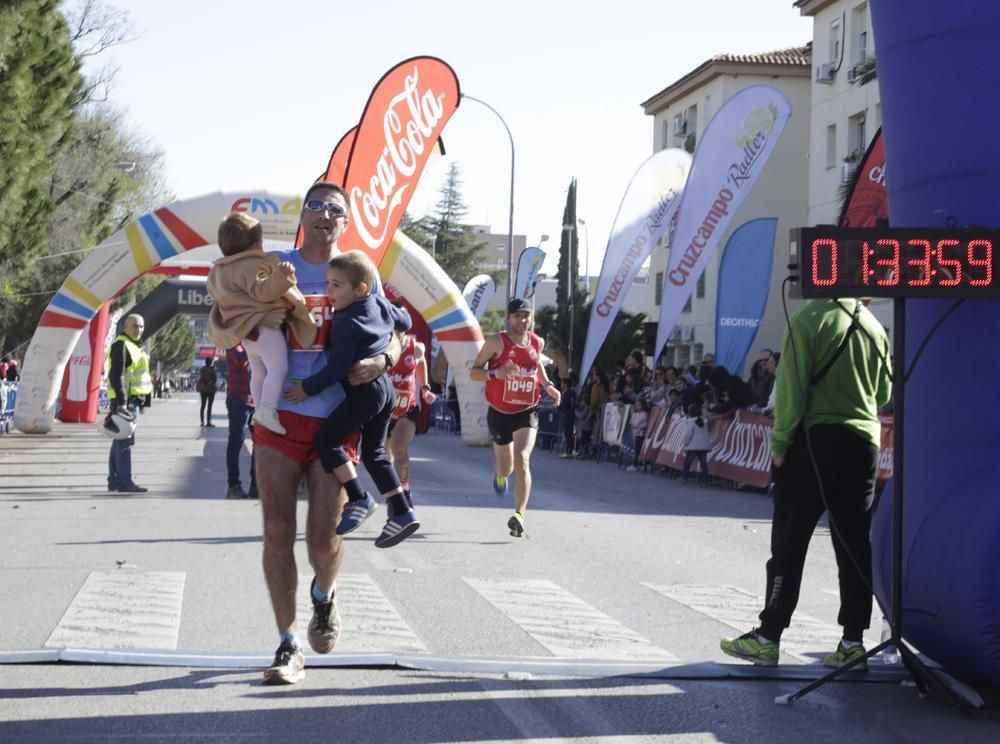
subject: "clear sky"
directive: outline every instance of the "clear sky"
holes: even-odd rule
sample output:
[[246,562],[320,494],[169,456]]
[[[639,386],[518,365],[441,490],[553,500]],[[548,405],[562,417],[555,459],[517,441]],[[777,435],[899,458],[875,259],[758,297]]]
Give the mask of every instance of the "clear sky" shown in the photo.
[[[489,102],[504,118],[513,135],[515,151],[514,230],[534,246],[547,233],[545,273],[555,272],[565,195],[571,179],[577,177],[581,251],[589,249],[589,272],[597,274],[619,204],[633,172],[653,151],[653,124],[639,104],[717,54],[761,52],[802,45],[811,39],[811,19],[801,17],[790,0],[514,0],[486,3],[473,0],[285,0],[281,2],[254,0],[106,0],[130,14],[140,38],[104,54],[121,67],[111,96],[131,127],[164,150],[168,184],[180,200],[212,192],[256,189],[299,195],[324,167],[339,137],[357,123],[373,86],[387,70],[407,57],[425,54],[441,58],[455,70],[462,92]],[[443,130],[447,154],[426,171],[408,210],[416,217],[433,210],[449,161],[459,164],[470,223],[491,225],[495,233],[507,233],[510,181],[510,144],[499,119],[483,106],[466,99]]]

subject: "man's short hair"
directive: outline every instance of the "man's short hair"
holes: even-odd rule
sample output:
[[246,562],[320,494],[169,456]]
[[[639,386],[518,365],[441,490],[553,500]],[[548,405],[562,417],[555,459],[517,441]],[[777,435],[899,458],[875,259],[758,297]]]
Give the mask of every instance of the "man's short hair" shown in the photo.
[[256,243],[262,243],[262,227],[259,220],[243,212],[232,212],[219,224],[217,242],[224,256],[236,255],[247,250]]
[[342,186],[334,182],[324,181],[319,181],[312,184],[308,189],[303,199],[303,203],[309,200],[311,195],[316,191],[321,190],[330,190],[340,195],[344,200],[346,205],[348,199],[347,195]]
[[363,281],[367,286],[370,292],[375,285],[378,270],[371,258],[361,250],[351,250],[334,256],[329,263],[330,268],[343,272],[355,290]]

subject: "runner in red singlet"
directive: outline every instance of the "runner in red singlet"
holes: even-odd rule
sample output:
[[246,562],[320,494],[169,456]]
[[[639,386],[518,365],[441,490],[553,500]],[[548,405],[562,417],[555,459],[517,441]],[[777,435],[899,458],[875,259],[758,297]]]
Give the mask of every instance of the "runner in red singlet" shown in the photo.
[[396,407],[392,414],[387,447],[389,458],[395,465],[407,501],[412,508],[412,498],[408,479],[409,469],[408,448],[416,432],[416,425],[418,412],[417,391],[424,404],[431,405],[437,397],[429,388],[424,345],[416,340],[416,336],[397,334],[402,347],[401,357],[388,374],[396,393]]
[[487,418],[488,429],[495,448],[496,464],[493,487],[499,497],[506,496],[508,475],[516,473],[514,493],[515,509],[507,524],[512,536],[521,537],[525,530],[524,517],[530,494],[531,478],[529,462],[536,436],[538,424],[537,406],[542,388],[559,404],[561,394],[549,380],[540,360],[545,341],[532,332],[533,320],[530,305],[524,300],[515,298],[508,304],[507,329],[489,337],[474,362],[470,373],[471,379],[486,382],[486,399],[489,406]]

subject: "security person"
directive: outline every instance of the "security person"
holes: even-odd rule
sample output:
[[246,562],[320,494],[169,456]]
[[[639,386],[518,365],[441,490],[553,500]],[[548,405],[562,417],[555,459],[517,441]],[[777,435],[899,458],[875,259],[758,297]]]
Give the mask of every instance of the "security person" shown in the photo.
[[[110,346],[106,363],[109,397],[112,411],[128,412],[137,417],[142,408],[150,405],[153,389],[148,357],[139,345],[144,328],[144,320],[141,315],[131,314],[126,318],[122,332]],[[112,492],[143,493],[149,490],[134,483],[132,476],[131,449],[135,442],[134,433],[130,438],[112,441],[109,460],[108,490]]]

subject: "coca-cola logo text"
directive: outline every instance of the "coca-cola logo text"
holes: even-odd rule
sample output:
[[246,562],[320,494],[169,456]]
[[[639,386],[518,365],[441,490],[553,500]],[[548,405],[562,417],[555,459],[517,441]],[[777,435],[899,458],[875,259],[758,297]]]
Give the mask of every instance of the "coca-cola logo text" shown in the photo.
[[370,249],[377,250],[384,242],[387,232],[394,223],[391,217],[401,211],[401,205],[410,183],[399,184],[399,177],[410,178],[417,172],[420,156],[436,141],[432,136],[443,115],[445,95],[429,89],[419,89],[419,70],[415,65],[411,73],[404,78],[403,90],[391,99],[383,118],[384,146],[375,166],[375,173],[364,188],[357,186],[352,187],[349,194],[351,216],[360,237]]

